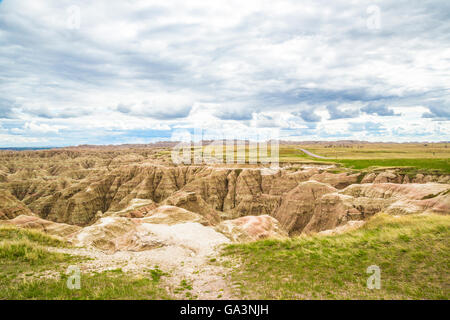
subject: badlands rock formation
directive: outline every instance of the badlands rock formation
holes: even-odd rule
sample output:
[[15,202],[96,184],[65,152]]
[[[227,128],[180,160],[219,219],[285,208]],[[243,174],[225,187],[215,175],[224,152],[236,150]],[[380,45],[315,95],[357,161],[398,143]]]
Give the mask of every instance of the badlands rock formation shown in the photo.
[[329,230],[343,230],[350,226],[359,226],[369,217],[381,211],[393,214],[430,213],[448,214],[450,210],[450,181],[448,175],[429,175],[405,173],[402,169],[377,170],[370,172],[357,172],[334,167],[317,165],[284,164],[277,170],[254,165],[212,165],[174,166],[168,158],[169,150],[165,148],[129,148],[79,148],[26,152],[0,152],[0,220],[4,223],[30,228],[36,228],[64,237],[80,246],[93,247],[106,252],[151,250],[167,246],[188,246],[192,252],[230,241],[249,241],[271,237],[279,238]]
[[12,219],[20,215],[33,215],[30,209],[26,207],[23,203],[13,196],[9,191],[5,190],[0,190],[0,220],[7,219]]
[[35,216],[21,215],[13,219],[4,221],[0,221],[0,225],[9,225],[24,228],[31,229],[35,229],[53,235],[61,237],[65,237],[69,238],[82,230],[82,228],[78,226],[71,225],[60,223],[56,223],[51,221],[45,220]]
[[314,210],[322,196],[329,193],[337,192],[337,189],[329,185],[312,180],[312,181],[301,182],[284,196],[279,207],[274,211],[274,216],[281,224],[284,229],[291,234],[298,234],[302,232],[305,227],[309,222],[314,214]]
[[222,222],[216,226],[216,230],[222,233],[234,242],[245,242],[258,240],[268,238],[276,238],[280,239],[285,238],[288,236],[287,232],[283,230],[278,221],[272,217],[267,215],[262,215],[260,216],[247,216],[231,220],[227,220]]

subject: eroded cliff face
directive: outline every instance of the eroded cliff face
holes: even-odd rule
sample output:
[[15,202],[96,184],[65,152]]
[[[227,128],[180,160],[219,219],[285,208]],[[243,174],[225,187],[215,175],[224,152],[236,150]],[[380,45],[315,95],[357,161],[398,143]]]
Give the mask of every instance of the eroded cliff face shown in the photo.
[[[83,227],[93,236],[98,231],[98,237],[110,239],[103,244],[96,240],[89,243],[113,250],[120,248],[138,248],[145,237],[134,242],[128,237],[142,229],[141,224],[150,224],[191,223],[184,227],[198,225],[224,234],[229,240],[290,236],[306,233],[320,232],[341,227],[352,221],[362,221],[379,212],[398,214],[429,212],[445,214],[450,212],[449,176],[418,174],[412,177],[394,169],[365,173],[348,170],[332,170],[325,166],[299,165],[291,166],[287,164],[277,170],[254,166],[173,166],[167,160],[167,149],[75,150],[68,149],[31,152],[5,152],[0,155],[0,219],[6,220],[23,217],[14,223],[25,226],[41,226],[52,222],[55,230],[65,230],[67,225]],[[35,220],[22,223],[26,216],[33,216]],[[114,226],[113,231],[103,230],[109,225]]]

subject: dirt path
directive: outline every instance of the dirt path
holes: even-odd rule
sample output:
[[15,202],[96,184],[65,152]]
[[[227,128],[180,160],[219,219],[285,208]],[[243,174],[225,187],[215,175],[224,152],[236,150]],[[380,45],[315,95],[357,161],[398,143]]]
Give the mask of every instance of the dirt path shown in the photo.
[[315,153],[312,153],[305,149],[299,148],[301,151],[310,156],[315,158],[324,159],[328,159],[328,158],[314,154]]
[[170,246],[139,252],[123,251],[119,251],[112,254],[108,254],[93,248],[53,248],[50,250],[78,256],[87,257],[93,259],[82,262],[78,266],[82,272],[99,272],[121,268],[125,272],[133,274],[150,274],[145,271],[156,267],[169,274],[162,277],[160,284],[176,299],[185,299],[189,298],[200,299],[237,299],[232,293],[231,283],[228,277],[229,272],[225,268],[210,262],[213,259],[218,259],[218,249],[209,254],[197,254],[189,249],[176,246]]

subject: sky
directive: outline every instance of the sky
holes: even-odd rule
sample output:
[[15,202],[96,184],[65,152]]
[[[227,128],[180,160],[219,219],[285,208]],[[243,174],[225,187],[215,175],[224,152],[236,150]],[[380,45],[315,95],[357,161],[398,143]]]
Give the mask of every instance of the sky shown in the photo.
[[344,1],[339,0],[215,1],[156,1],[124,0],[120,1],[4,0],[0,2],[0,147],[28,147],[97,144],[146,143],[164,140],[182,140],[195,130],[202,130],[205,137],[245,138],[275,134],[282,140],[352,140],[405,142],[414,141],[450,141],[450,0]]

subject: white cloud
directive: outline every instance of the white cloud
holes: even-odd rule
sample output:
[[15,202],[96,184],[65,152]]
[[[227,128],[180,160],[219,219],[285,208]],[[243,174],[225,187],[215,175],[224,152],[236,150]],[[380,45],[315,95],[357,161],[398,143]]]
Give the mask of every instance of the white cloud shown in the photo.
[[37,143],[42,145],[43,147],[43,144],[48,142],[48,139],[44,138],[28,137],[23,137],[14,135],[4,134],[0,134],[1,147],[8,147],[12,145],[19,146],[23,146],[32,145]]
[[51,125],[43,123],[28,122],[24,124],[23,128],[15,128],[11,129],[11,133],[22,134],[22,133],[37,134],[58,133],[60,129],[62,129],[66,128],[65,126]]

